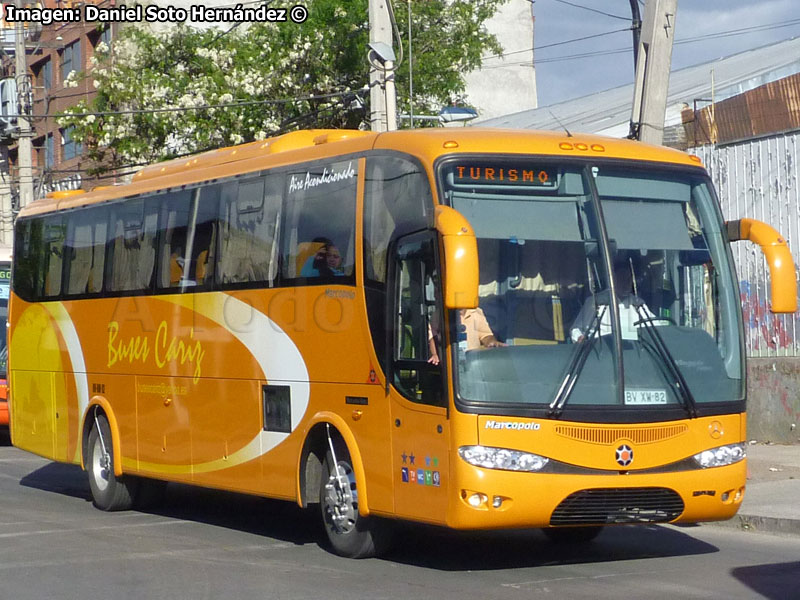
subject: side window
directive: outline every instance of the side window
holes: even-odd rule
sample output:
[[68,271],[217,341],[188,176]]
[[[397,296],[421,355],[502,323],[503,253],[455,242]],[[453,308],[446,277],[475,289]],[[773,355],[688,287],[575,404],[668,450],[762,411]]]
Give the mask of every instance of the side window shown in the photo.
[[159,247],[157,285],[158,289],[179,288],[183,289],[208,286],[212,283],[213,263],[216,240],[216,221],[219,203],[219,186],[209,186],[160,196],[155,200],[160,204]]
[[425,173],[419,165],[403,158],[378,156],[368,158],[365,182],[364,231],[365,275],[367,280],[382,283],[386,282],[387,250],[391,242],[400,236],[432,226],[433,205],[430,187]]
[[43,266],[44,256],[44,218],[39,218],[19,220],[16,225],[16,238],[14,248],[14,261],[13,284],[15,293],[28,301],[36,301],[41,298],[44,276]]
[[157,205],[155,201],[146,202],[142,200],[126,202],[114,207],[112,221],[110,247],[110,266],[109,291],[143,291],[151,288],[156,262],[156,240],[158,216]]
[[277,273],[277,235],[280,227],[283,183],[283,175],[277,174],[225,184],[221,190],[222,202],[222,218],[220,222],[220,256],[217,262],[217,283],[224,285],[258,282],[274,283]]
[[108,210],[104,207],[95,207],[75,212],[72,218],[67,244],[68,276],[65,293],[69,295],[80,295],[88,293],[102,292],[105,258],[105,249],[108,226]]
[[198,286],[209,287],[213,284],[214,274],[214,267],[216,260],[218,220],[220,196],[222,186],[216,185],[203,188],[197,195],[196,209],[191,218],[193,225],[192,243],[188,253],[190,257],[190,268],[188,276]]
[[369,156],[366,162],[364,209],[364,229],[363,238],[365,274],[365,290],[369,323],[374,348],[382,367],[386,370],[386,285],[388,253],[393,241],[406,234],[433,226],[433,202],[427,177],[422,167],[408,159],[392,156]]
[[393,346],[394,376],[395,387],[410,400],[430,405],[444,405],[444,398],[441,374],[438,365],[442,356],[441,309],[438,304],[438,278],[436,274],[434,259],[435,236],[428,232],[408,237],[400,244],[394,271],[395,309],[393,326],[395,337]]
[[157,287],[161,289],[181,286],[189,283],[189,263],[186,259],[187,244],[189,239],[189,230],[190,214],[192,206],[192,191],[187,190],[158,196],[153,200],[160,205],[161,210],[159,231],[160,233]]
[[66,227],[61,216],[49,217],[45,219],[45,240],[43,269],[44,275],[44,298],[57,298],[61,293],[64,255],[66,236]]
[[305,278],[310,285],[325,279],[328,283],[354,284],[355,260],[355,219],[358,161],[354,160],[310,167],[306,170],[296,171],[287,175],[286,188],[286,213],[283,225],[282,248],[282,274],[286,279]]

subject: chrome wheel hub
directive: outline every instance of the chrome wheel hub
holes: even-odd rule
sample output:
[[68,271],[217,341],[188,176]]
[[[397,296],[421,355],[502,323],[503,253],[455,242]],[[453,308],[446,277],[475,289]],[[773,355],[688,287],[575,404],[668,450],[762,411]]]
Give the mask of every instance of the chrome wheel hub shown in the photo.
[[325,487],[324,499],[326,520],[334,532],[345,535],[354,529],[358,511],[358,500],[354,474],[350,465],[341,462],[337,467],[337,472],[331,472]]

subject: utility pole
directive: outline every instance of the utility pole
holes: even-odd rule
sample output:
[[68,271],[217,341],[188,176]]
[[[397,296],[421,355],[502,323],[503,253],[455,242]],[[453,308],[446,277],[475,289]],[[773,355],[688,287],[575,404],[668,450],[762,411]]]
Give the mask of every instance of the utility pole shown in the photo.
[[[18,21],[15,25],[15,55],[16,81],[18,104],[18,170],[20,209],[34,201],[32,162],[32,136],[31,123],[29,117],[31,106],[29,102],[32,90],[27,68],[25,33],[23,22]],[[22,9],[22,0],[16,0],[17,7]]]
[[636,71],[638,59],[638,51],[640,42],[642,22],[639,9],[638,0],[629,0],[631,8],[631,27],[633,39],[634,72]]
[[369,58],[370,66],[370,91],[371,129],[378,132],[389,131],[397,129],[396,112],[396,92],[394,82],[394,65],[395,57],[392,48],[393,35],[387,0],[369,0],[370,46]]
[[678,0],[648,0],[646,5],[643,25],[636,66],[636,75],[630,133],[630,138],[657,145],[662,144],[666,105]]

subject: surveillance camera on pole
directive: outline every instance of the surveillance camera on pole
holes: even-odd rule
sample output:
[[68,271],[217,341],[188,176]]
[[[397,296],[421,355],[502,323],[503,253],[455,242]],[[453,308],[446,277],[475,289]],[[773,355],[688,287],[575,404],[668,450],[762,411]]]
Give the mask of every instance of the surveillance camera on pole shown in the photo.
[[369,0],[370,37],[368,59],[370,65],[371,111],[371,122],[373,131],[389,131],[397,129],[396,92],[394,78],[394,65],[396,61],[396,57],[392,47],[392,32],[388,7],[385,0]]

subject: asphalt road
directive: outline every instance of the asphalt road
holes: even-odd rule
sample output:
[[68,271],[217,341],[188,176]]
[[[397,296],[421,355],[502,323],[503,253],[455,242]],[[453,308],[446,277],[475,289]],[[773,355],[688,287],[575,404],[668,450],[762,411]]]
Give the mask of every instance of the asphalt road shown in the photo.
[[800,537],[770,536],[711,526],[682,527],[660,526],[612,528],[602,533],[595,542],[574,548],[553,545],[538,531],[489,532],[466,534],[419,526],[404,526],[395,550],[385,558],[356,561],[337,557],[326,551],[316,513],[305,513],[292,504],[170,484],[165,506],[153,512],[104,513],[92,507],[85,475],[76,467],[52,463],[10,447],[6,437],[0,432],[0,599],[216,599],[387,598],[485,599],[546,598],[783,598],[797,598],[800,578]]

